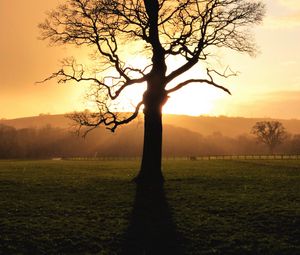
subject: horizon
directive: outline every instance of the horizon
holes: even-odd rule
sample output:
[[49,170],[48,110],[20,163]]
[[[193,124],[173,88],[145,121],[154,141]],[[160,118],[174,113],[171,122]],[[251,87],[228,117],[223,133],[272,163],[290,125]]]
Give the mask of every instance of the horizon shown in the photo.
[[[211,118],[223,118],[242,119],[252,119],[271,120],[287,120],[285,121],[293,120],[300,121],[300,118],[277,118],[265,116],[264,117],[260,116],[249,117],[245,116],[239,116],[219,115],[212,115],[208,114],[194,115],[175,113],[163,113],[163,116],[173,116],[171,115],[177,116],[181,116],[195,118],[202,118],[200,117],[206,118],[204,117]],[[36,115],[18,116],[13,118],[9,118],[1,117],[0,115],[0,122],[3,121],[15,120],[29,118],[43,117],[52,116],[65,116],[67,119],[66,115],[74,113],[72,112],[67,112],[65,113],[40,113]],[[144,113],[140,112],[139,111],[139,115]],[[128,113],[126,112],[119,112],[122,113]]]

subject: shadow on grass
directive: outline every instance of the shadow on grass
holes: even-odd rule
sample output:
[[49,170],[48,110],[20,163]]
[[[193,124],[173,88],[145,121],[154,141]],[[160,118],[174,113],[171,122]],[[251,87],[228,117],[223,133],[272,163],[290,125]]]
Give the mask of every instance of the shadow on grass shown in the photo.
[[130,220],[129,226],[125,234],[125,240],[122,253],[123,255],[136,254],[180,254],[180,255],[184,254],[181,244],[182,243],[182,239],[176,230],[176,227],[172,219],[172,214],[166,199],[165,193],[163,187],[142,187],[141,185],[137,185],[134,205]]

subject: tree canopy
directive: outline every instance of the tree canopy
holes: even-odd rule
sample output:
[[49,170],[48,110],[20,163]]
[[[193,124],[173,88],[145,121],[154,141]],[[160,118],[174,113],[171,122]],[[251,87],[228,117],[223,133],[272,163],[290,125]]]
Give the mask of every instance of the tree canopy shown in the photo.
[[[215,48],[227,48],[252,55],[256,52],[255,44],[248,28],[261,22],[264,14],[264,6],[260,1],[238,0],[126,0],[68,0],[54,10],[49,12],[46,20],[39,25],[42,39],[49,39],[51,45],[68,45],[85,46],[93,52],[93,70],[87,70],[84,66],[77,63],[74,58],[64,60],[63,67],[49,78],[58,78],[59,82],[76,81],[76,82],[87,81],[95,84],[95,88],[91,94],[91,98],[97,105],[97,112],[89,113],[78,113],[72,116],[80,124],[92,127],[103,124],[113,131],[120,125],[128,123],[137,116],[140,109],[145,102],[145,97],[136,105],[134,113],[126,117],[119,115],[110,108],[113,100],[117,99],[126,88],[133,85],[148,82],[153,74],[161,76],[158,82],[162,89],[161,96],[167,101],[167,95],[191,83],[205,83],[219,88],[229,93],[228,89],[214,82],[213,75],[228,75],[207,67],[207,75],[203,77],[192,77],[177,84],[165,91],[166,85],[198,63],[208,62],[213,56]],[[128,51],[145,59],[145,66],[134,66],[129,60]],[[166,64],[173,57],[178,57],[183,61],[173,69]],[[131,46],[132,42],[134,46],[134,51]]]
[[252,134],[256,135],[258,141],[268,146],[270,153],[273,153],[275,148],[283,142],[287,137],[287,133],[284,127],[281,122],[277,121],[260,121],[262,122],[257,122],[253,127],[251,131]]

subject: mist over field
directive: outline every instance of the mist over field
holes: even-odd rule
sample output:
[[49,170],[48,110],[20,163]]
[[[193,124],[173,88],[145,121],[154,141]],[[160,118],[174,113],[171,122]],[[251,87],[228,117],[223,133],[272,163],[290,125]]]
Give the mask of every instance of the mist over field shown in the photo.
[[[136,157],[140,156],[142,151],[143,125],[142,119],[140,118],[130,124],[120,128],[114,134],[102,127],[96,129],[91,132],[84,138],[75,135],[71,127],[72,121],[67,118],[63,115],[40,115],[40,116],[0,121],[0,158],[37,158],[70,157]],[[195,117],[180,115],[164,115],[163,153],[164,157],[184,157],[208,155],[247,155],[268,154],[268,148],[262,144],[257,143],[255,137],[249,133],[254,124],[263,119],[219,117]],[[300,154],[300,120],[279,120],[283,124],[289,134],[287,140],[276,149],[275,153],[286,154]]]

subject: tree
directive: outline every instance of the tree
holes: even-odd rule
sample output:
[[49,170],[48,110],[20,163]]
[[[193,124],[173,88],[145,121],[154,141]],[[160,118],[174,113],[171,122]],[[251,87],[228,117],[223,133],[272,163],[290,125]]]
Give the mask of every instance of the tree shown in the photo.
[[257,122],[253,127],[251,131],[252,134],[256,135],[258,141],[268,146],[269,150],[269,151],[272,155],[274,152],[275,147],[276,147],[282,143],[287,137],[287,133],[285,130],[284,126],[278,121],[260,121],[262,122]]
[[[227,48],[235,51],[247,53],[251,55],[255,54],[255,45],[247,28],[260,23],[264,15],[264,6],[260,1],[240,0],[68,0],[49,13],[46,20],[40,26],[42,39],[48,39],[52,45],[75,45],[93,50],[94,70],[88,70],[73,59],[64,60],[62,68],[44,81],[57,77],[59,82],[90,82],[94,84],[95,88],[90,96],[97,106],[97,111],[74,113],[71,118],[81,126],[87,126],[89,130],[102,125],[114,132],[118,126],[128,123],[137,117],[143,105],[144,119],[144,141],[142,162],[139,173],[135,180],[141,183],[163,183],[163,177],[161,169],[162,125],[162,108],[167,101],[170,94],[192,83],[207,84],[218,88],[230,94],[229,90],[215,82],[215,76],[227,77],[235,74],[227,71],[223,73],[211,68],[207,68],[207,74],[203,77],[194,77],[172,85],[170,89],[166,86],[176,82],[177,78],[201,62],[204,66],[213,56],[215,48]],[[141,101],[137,104],[133,113],[125,116],[115,111],[112,106],[125,89],[136,84],[142,85],[146,83],[146,88]],[[136,48],[135,55],[143,57],[146,62],[145,66],[133,66],[126,57],[126,52],[133,48],[130,43],[134,44]],[[176,58],[178,64],[175,68],[168,64]]]

